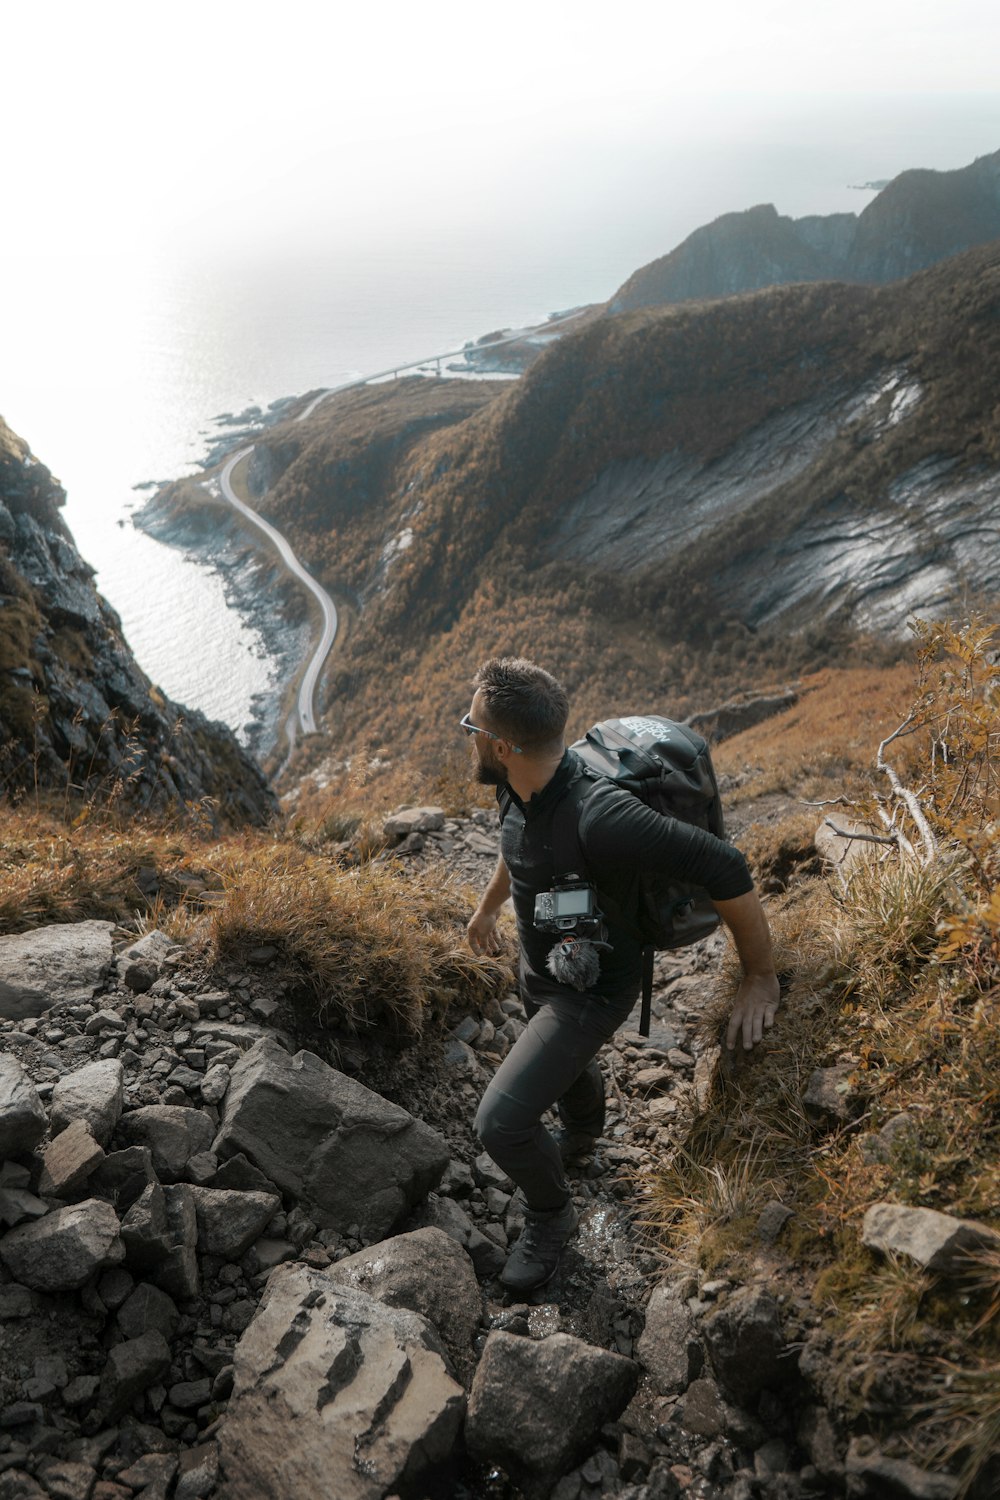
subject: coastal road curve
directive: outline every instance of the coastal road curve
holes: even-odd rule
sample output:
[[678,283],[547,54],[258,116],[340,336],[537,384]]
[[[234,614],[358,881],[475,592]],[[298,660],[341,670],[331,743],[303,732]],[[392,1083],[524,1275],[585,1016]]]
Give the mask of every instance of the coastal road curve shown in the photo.
[[303,675],[298,694],[298,717],[302,733],[314,733],[317,728],[314,705],[315,691],[323,665],[336,637],[338,626],[338,612],[334,601],[321,585],[301,564],[284,535],[242,501],[233,490],[231,480],[235,466],[254,451],[254,444],[238,451],[230,457],[220,475],[220,485],[225,499],[252,524],[266,535],[275,547],[288,570],[305,586],[318,602],[322,617],[322,633],[318,644]]
[[[231,455],[221,472],[220,483],[223,496],[232,506],[271,541],[288,569],[315,597],[320,607],[323,625],[321,637],[300,682],[297,707],[299,725],[303,733],[316,733],[315,694],[321,671],[335,640],[338,628],[338,610],[332,598],[298,560],[290,545],[282,534],[236,495],[232,487],[232,474],[238,464],[253,453],[255,445],[251,444]],[[294,420],[305,421],[319,405],[330,396],[436,362],[467,353],[466,348],[408,363],[320,392]],[[522,341],[540,332],[545,333],[579,318],[582,311],[575,311],[560,318],[496,339],[483,348],[491,350],[501,345]]]

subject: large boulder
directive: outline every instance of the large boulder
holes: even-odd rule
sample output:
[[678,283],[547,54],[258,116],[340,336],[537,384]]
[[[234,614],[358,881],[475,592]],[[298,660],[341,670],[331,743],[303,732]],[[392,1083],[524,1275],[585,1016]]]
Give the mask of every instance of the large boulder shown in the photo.
[[16,1058],[0,1055],[0,1162],[31,1150],[45,1132],[47,1125],[45,1109],[32,1081]]
[[119,1059],[102,1059],[87,1064],[58,1081],[53,1090],[51,1105],[51,1134],[57,1135],[75,1120],[83,1120],[89,1127],[94,1138],[102,1147],[106,1147],[122,1113],[124,1094],[124,1068]]
[[868,1209],[863,1222],[862,1241],[870,1249],[904,1255],[932,1272],[953,1273],[966,1269],[970,1252],[985,1248],[1000,1249],[1000,1236],[987,1226],[968,1220],[962,1220],[934,1210],[881,1202]]
[[588,1344],[568,1334],[555,1334],[538,1341],[495,1329],[487,1339],[470,1394],[465,1438],[471,1454],[487,1462],[500,1464],[513,1476],[557,1476],[579,1462],[595,1443],[603,1425],[619,1417],[636,1390],[640,1369],[631,1360]]
[[44,927],[20,934],[0,936],[0,1017],[17,1020],[41,1015],[57,1003],[81,1003],[91,999],[102,983],[113,962],[112,923],[103,920]]
[[234,1389],[219,1435],[225,1500],[285,1500],[289,1496],[335,1495],[338,1500],[380,1500],[449,1456],[460,1428],[465,1405],[464,1392],[447,1372],[443,1348],[428,1320],[409,1310],[389,1307],[312,1269],[295,1266],[272,1274],[259,1310],[234,1350]]
[[113,1207],[102,1200],[91,1199],[48,1214],[35,1222],[18,1226],[0,1240],[0,1256],[15,1280],[38,1291],[53,1292],[79,1289],[98,1269],[119,1264],[124,1257],[124,1248],[119,1232],[119,1223]]
[[426,1317],[439,1333],[461,1377],[471,1374],[473,1340],[482,1318],[482,1295],[470,1257],[453,1238],[439,1228],[427,1227],[380,1242],[340,1261],[329,1269],[331,1278],[365,1293],[390,1306],[407,1308]]
[[383,1238],[440,1179],[451,1155],[444,1141],[431,1127],[304,1050],[291,1057],[275,1039],[264,1036],[234,1066],[219,1131],[212,1148],[220,1160],[242,1152],[284,1193],[298,1200],[321,1226],[344,1232],[357,1225],[368,1242]]

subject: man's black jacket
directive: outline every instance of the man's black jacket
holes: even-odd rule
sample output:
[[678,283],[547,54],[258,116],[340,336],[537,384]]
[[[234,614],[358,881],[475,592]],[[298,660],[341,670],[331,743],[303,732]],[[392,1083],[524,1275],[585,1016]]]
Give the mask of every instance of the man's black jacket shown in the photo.
[[[579,835],[588,868],[581,874],[626,912],[634,905],[635,884],[641,871],[660,873],[704,887],[713,899],[726,900],[749,892],[753,886],[744,856],[735,847],[696,827],[654,812],[624,789],[618,794],[589,798],[581,812]],[[551,889],[555,878],[552,826],[554,810],[574,780],[583,773],[580,760],[568,749],[550,782],[525,805],[508,785],[497,792],[510,802],[502,823],[501,853],[510,876],[513,902],[523,957],[535,974],[546,975],[546,958],[556,938],[533,927],[535,895]],[[641,945],[635,936],[609,920],[609,939],[613,952],[601,954],[601,976],[593,992],[609,998],[638,991],[641,977]]]

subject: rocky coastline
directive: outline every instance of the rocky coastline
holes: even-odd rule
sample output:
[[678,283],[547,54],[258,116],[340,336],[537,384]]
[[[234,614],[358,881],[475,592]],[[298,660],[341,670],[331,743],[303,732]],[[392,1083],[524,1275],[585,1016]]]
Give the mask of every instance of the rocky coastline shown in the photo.
[[[212,568],[221,578],[227,604],[261,637],[263,654],[271,664],[269,687],[253,696],[253,718],[241,729],[241,740],[261,764],[281,751],[286,717],[288,685],[309,655],[312,633],[305,599],[277,560],[225,502],[212,481],[201,491],[197,507],[184,499],[194,481],[173,481],[161,483],[131,517],[133,525],[160,541],[185,552]],[[205,473],[215,469],[240,448],[254,442],[261,431],[284,420],[303,397],[278,398],[265,409],[254,405],[237,414],[226,413],[215,419],[203,463]]]

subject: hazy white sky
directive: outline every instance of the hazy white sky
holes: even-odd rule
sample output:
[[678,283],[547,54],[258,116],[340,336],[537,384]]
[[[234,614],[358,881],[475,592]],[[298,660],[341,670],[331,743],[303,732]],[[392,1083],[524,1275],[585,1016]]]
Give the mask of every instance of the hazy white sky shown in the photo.
[[[754,133],[798,136],[811,112],[845,105],[843,95],[942,99],[981,94],[984,117],[999,116],[1000,7],[992,0],[775,0],[717,0],[708,6],[665,0],[510,0],[493,5],[457,0],[362,5],[304,0],[179,0],[153,7],[130,0],[50,0],[46,5],[6,4],[0,122],[5,146],[6,250],[35,251],[69,232],[78,249],[127,248],[155,236],[220,248],[251,235],[264,247],[302,228],[376,236],[392,223],[454,211],[456,194],[557,191],[565,151],[593,151],[599,170],[624,172],[639,132],[670,140],[678,153],[691,133],[744,144]],[[968,157],[933,162],[924,151],[902,165],[960,166]],[[987,138],[973,155],[1000,146]]]

